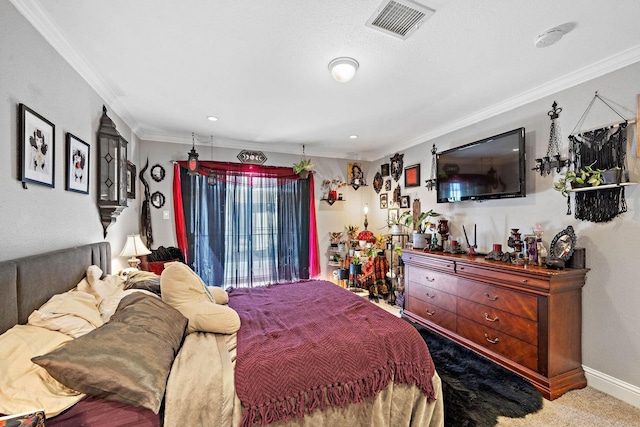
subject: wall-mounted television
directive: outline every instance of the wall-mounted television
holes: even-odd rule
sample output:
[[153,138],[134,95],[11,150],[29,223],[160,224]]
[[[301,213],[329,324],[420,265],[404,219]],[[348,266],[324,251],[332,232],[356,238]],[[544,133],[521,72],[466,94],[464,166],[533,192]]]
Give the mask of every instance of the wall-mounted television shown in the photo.
[[442,203],[478,200],[526,197],[525,148],[525,129],[521,127],[504,133],[480,140],[455,148],[447,150],[437,154],[437,202]]

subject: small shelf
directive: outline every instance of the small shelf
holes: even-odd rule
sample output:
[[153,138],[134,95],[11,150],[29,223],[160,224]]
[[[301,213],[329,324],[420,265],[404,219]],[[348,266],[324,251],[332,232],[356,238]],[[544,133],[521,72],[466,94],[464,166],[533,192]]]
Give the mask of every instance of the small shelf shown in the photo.
[[597,186],[594,186],[582,187],[569,190],[569,192],[578,192],[593,191],[601,189],[606,189],[627,186],[636,185],[639,183],[633,182],[623,182],[625,183],[615,184],[605,184]]
[[348,184],[355,190],[357,190],[361,187],[365,187],[369,185],[365,184],[362,184],[350,183],[352,184]]
[[330,205],[332,205],[336,202],[342,202],[346,200],[342,199],[334,199],[322,198],[319,200],[324,201]]

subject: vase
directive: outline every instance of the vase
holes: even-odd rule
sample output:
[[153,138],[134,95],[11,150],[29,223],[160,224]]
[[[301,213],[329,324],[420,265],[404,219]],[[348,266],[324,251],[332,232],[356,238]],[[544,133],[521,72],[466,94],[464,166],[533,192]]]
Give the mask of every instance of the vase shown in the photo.
[[424,249],[428,247],[429,245],[430,239],[429,235],[422,233],[414,233],[413,236],[413,248],[416,249]]
[[443,244],[444,246],[444,242],[448,240],[448,233],[449,231],[448,220],[444,219],[440,219],[438,223],[437,229],[442,238]]

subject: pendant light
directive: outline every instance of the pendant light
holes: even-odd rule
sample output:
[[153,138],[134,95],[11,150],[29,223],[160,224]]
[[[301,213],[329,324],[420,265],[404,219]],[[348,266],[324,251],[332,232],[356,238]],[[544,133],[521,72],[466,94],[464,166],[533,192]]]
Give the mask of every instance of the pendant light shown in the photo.
[[188,154],[187,167],[188,171],[188,175],[193,176],[198,176],[199,165],[198,154],[195,150],[195,136],[192,131],[192,149]]

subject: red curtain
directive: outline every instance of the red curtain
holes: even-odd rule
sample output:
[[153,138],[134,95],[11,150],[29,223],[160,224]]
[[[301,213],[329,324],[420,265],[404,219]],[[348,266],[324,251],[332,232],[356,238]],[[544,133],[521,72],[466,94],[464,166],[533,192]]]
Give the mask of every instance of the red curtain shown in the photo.
[[309,246],[309,277],[312,278],[316,277],[321,273],[321,269],[319,257],[319,244],[317,234],[316,216],[314,190],[314,176],[311,172],[309,175],[310,183],[310,205]]
[[186,231],[184,215],[182,194],[181,190],[180,169],[180,165],[174,162],[173,196],[174,206],[174,212],[176,235],[177,247],[182,250],[186,262],[188,265],[188,252]]

